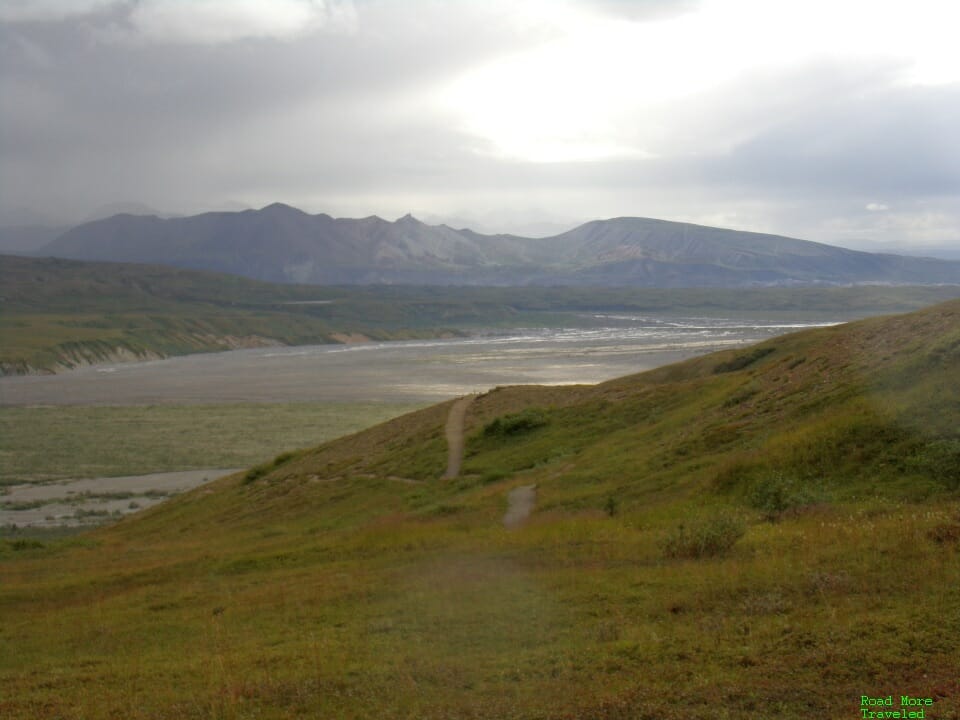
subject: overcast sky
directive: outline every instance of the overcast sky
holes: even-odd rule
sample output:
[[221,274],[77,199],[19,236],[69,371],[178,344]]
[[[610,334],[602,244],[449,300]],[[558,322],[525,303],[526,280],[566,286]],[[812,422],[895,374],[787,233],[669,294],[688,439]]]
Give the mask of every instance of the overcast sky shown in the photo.
[[276,201],[344,217],[413,215],[481,230],[547,234],[589,219],[633,215],[777,233],[854,247],[877,243],[960,246],[960,2],[943,0],[0,0],[0,223],[24,222],[33,214],[55,223],[78,221],[116,203],[136,202],[169,214],[260,206]]

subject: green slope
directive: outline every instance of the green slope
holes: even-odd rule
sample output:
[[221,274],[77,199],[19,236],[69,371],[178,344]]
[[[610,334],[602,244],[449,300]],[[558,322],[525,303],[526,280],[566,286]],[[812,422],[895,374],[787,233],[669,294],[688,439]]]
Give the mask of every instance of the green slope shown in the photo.
[[229,275],[182,270],[172,267],[0,256],[0,374],[58,371],[90,363],[142,359],[272,344],[294,345],[338,342],[338,334],[360,333],[372,339],[385,340],[443,336],[478,327],[528,327],[590,324],[590,312],[769,313],[782,317],[851,317],[913,309],[960,295],[960,286],[757,289],[753,290],[614,288],[466,288],[377,286],[348,288],[264,283]]
[[[627,509],[663,495],[673,499],[705,491],[738,498],[773,476],[788,476],[833,500],[855,500],[867,496],[916,499],[960,489],[960,409],[957,405],[960,358],[960,300],[908,315],[877,318],[784,336],[745,349],[721,352],[594,386],[498,388],[479,397],[468,410],[466,460],[459,490],[503,477],[538,482],[551,507],[567,510],[598,506],[609,493],[622,494]],[[441,475],[447,463],[443,423],[449,404],[442,404],[305,453],[266,485],[282,487],[284,493],[306,478],[369,474],[430,481]],[[514,418],[532,410],[539,417],[537,426],[499,434],[488,429],[495,421]]]
[[[439,323],[431,326],[418,321],[413,313],[390,307],[389,302],[354,302],[335,289],[305,286],[273,285],[229,275],[180,270],[169,267],[0,256],[0,340],[0,375],[58,371],[96,362],[144,359],[276,344],[293,345],[338,342],[338,333],[361,333],[378,340],[433,336],[446,332]],[[387,324],[370,319],[388,317]]]
[[[13,718],[60,717],[620,718],[861,717],[861,696],[930,698],[927,717],[950,718],[960,713],[960,301],[912,313],[800,333],[594,386],[499,388],[476,399],[468,410],[465,472],[455,480],[438,481],[446,465],[446,402],[233,476],[66,545],[6,544],[0,590],[3,641],[12,651],[0,654],[0,715]],[[500,526],[510,488],[536,483],[539,502],[527,525],[513,532]]]

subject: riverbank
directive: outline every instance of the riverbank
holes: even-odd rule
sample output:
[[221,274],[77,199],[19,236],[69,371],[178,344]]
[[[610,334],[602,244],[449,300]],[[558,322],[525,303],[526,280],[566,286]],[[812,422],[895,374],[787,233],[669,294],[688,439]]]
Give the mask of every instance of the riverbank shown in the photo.
[[786,332],[839,321],[830,315],[802,322],[750,318],[709,318],[662,316],[607,315],[594,319],[594,328],[535,328],[484,332],[465,338],[245,349],[133,363],[106,364],[53,375],[0,378],[0,405],[124,405],[298,402],[403,402],[426,403],[512,384],[591,384],[664,365],[719,349],[761,341]]
[[95,526],[157,504],[171,497],[213,480],[238,471],[237,469],[204,469],[196,470],[128,476],[70,479],[40,484],[24,484],[5,487],[5,493],[0,499],[0,528],[35,528]]

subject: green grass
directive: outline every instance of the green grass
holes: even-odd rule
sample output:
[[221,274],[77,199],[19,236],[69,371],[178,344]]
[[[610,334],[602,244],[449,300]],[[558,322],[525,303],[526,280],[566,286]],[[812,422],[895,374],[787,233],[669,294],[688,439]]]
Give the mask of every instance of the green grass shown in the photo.
[[166,405],[113,407],[0,407],[0,484],[67,478],[130,475],[193,469],[241,467],[258,463],[282,451],[309,446],[356,431],[419,407],[407,404],[305,403],[295,404]]
[[332,324],[308,314],[268,310],[213,308],[184,304],[151,314],[112,312],[106,315],[86,313],[10,312],[0,319],[0,336],[5,340],[0,353],[0,374],[24,374],[34,372],[57,372],[89,364],[127,360],[139,360],[267,345],[305,345],[337,342],[337,334],[358,332],[371,340],[403,340],[454,334],[447,328],[371,327],[356,320]]
[[[160,266],[72,261],[54,258],[36,259],[0,255],[0,285],[2,289],[0,327],[0,374],[60,371],[90,363],[218,351],[267,344],[303,345],[336,342],[338,333],[360,333],[377,340],[407,339],[451,334],[437,317],[422,318],[410,304],[395,305],[375,297],[352,297],[343,289],[263,283],[229,275],[189,271]],[[320,299],[331,304],[309,304]]]
[[[953,303],[916,314],[791,335],[763,344],[774,349],[737,370],[714,371],[744,353],[732,350],[588,388],[500,388],[476,399],[468,410],[465,474],[443,482],[443,427],[450,403],[429,407],[353,435],[270,462],[251,482],[238,473],[105,528],[70,540],[0,543],[0,639],[0,716],[7,718],[527,718],[540,720],[860,717],[860,695],[931,697],[930,718],[960,717],[960,497],[949,474],[960,417],[957,382],[960,305]],[[528,524],[514,531],[501,527],[509,490],[528,483],[537,485],[537,507]],[[483,433],[497,417],[507,425],[529,407],[546,421],[519,433]],[[759,480],[785,477],[777,492],[757,492]],[[807,505],[807,488],[823,491],[823,501]]]
[[959,505],[889,505],[880,513],[854,504],[772,525],[754,520],[731,551],[721,558],[665,560],[660,551],[673,523],[636,509],[615,518],[553,514],[514,534],[497,527],[495,498],[470,502],[458,516],[410,517],[416,490],[360,478],[323,489],[311,504],[317,516],[257,521],[254,516],[204,526],[183,507],[84,541],[0,548],[6,580],[0,599],[5,619],[4,641],[17,651],[0,657],[0,708],[8,718],[76,717],[283,718],[299,714],[318,717],[661,718],[856,716],[859,694],[914,694],[936,698],[936,718],[960,711],[956,691],[960,570],[956,542],[938,543],[927,535],[939,525],[958,526]]

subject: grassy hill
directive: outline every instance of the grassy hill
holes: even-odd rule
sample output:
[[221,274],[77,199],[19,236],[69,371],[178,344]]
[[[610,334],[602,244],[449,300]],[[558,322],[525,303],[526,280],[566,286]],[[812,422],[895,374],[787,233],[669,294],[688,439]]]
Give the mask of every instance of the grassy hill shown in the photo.
[[[288,718],[655,718],[659,719],[861,717],[861,696],[930,698],[926,718],[953,718],[960,707],[960,300],[916,312],[791,335],[594,386],[499,388],[475,399],[467,410],[465,463],[459,478],[439,481],[448,460],[443,428],[452,402],[433,406],[315,448],[294,452],[72,541],[46,546],[29,540],[7,541],[2,550],[0,712],[4,718]],[[500,524],[511,488],[536,484],[537,505],[527,524],[511,532]]]
[[0,256],[0,338],[0,375],[58,371],[92,363],[142,359],[270,345],[294,345],[338,342],[341,334],[359,333],[378,340],[433,336],[449,331],[420,322],[414,313],[376,300],[348,302],[338,290],[307,286],[273,285],[229,275],[189,271],[160,266]]

